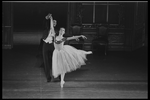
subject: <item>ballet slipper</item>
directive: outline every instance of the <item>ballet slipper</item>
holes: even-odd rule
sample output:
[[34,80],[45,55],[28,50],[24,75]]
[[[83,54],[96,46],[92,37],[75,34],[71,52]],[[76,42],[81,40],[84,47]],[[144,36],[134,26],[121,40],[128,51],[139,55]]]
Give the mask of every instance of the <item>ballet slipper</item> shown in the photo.
[[61,87],[62,89],[63,87],[63,86],[65,82],[66,81],[61,81],[61,85],[60,83]]

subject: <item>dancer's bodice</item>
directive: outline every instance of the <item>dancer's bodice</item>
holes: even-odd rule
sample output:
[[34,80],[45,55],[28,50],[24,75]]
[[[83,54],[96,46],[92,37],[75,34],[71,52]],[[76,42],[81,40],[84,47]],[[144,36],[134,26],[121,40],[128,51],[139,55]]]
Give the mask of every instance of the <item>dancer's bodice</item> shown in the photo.
[[61,50],[63,47],[64,43],[66,40],[66,38],[64,38],[60,40],[56,40],[55,38],[54,45],[55,49],[57,50]]

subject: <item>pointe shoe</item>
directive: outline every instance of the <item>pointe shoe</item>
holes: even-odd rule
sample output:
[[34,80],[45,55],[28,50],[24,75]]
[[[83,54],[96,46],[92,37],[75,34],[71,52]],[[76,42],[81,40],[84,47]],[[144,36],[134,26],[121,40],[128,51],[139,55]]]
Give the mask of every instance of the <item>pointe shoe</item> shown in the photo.
[[65,82],[66,81],[62,81],[60,85],[61,85],[61,88],[63,88],[63,86]]

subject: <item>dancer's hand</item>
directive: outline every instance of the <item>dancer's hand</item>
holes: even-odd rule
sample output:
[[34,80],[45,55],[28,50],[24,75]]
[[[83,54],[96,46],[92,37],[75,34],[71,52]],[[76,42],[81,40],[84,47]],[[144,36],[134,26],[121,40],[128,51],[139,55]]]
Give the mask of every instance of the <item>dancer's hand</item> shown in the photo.
[[51,18],[50,19],[52,18],[52,14],[49,13],[45,18],[47,19]]
[[83,35],[80,36],[84,39],[87,39],[87,37]]
[[51,19],[52,18],[52,14],[49,14],[49,18]]

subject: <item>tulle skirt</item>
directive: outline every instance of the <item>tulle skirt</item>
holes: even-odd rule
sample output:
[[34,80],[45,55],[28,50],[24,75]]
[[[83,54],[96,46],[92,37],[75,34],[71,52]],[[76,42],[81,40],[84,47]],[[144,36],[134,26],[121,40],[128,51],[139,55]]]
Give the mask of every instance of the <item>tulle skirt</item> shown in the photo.
[[79,50],[69,45],[64,45],[62,49],[60,50],[55,49],[53,52],[52,63],[52,71],[53,75],[55,78],[59,76],[57,75],[61,75],[59,74],[70,72],[75,70],[81,67],[81,66],[86,64],[85,61],[87,60],[86,56],[87,54],[91,54],[93,52],[89,51]]

